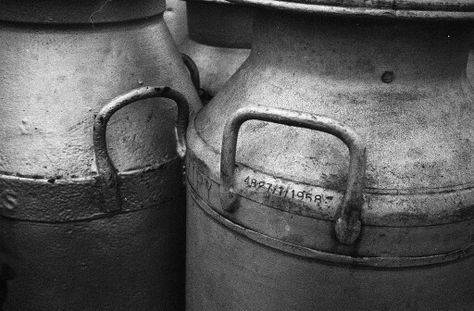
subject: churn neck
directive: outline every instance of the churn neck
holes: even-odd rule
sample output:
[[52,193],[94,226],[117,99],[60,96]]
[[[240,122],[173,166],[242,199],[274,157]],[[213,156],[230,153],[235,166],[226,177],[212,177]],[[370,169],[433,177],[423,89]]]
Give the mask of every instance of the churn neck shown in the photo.
[[188,32],[191,39],[199,43],[213,46],[231,48],[250,48],[251,44],[252,27],[255,10],[253,7],[232,4],[228,2],[220,0],[188,0],[186,4],[187,10]]
[[465,75],[472,25],[465,22],[366,18],[358,18],[343,16],[332,16],[298,13],[278,10],[260,9],[255,19],[254,28],[254,39],[251,57],[263,59],[274,68],[292,68],[313,75],[337,79],[357,81],[373,81],[390,83],[394,80],[425,84],[432,80],[449,79],[458,79]]
[[0,3],[0,21],[27,23],[52,24],[97,24],[129,21],[149,18],[163,13],[166,7],[165,0],[83,0],[79,1],[75,0],[2,0]]

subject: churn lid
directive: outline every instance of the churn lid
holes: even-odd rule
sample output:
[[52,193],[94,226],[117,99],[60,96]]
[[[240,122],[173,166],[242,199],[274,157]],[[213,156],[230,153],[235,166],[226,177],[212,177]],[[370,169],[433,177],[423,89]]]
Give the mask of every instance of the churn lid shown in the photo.
[[230,2],[261,6],[271,8],[281,9],[304,12],[334,15],[343,15],[385,17],[408,19],[422,19],[467,20],[474,19],[474,0],[267,0],[266,0],[229,0]]
[[75,0],[2,0],[0,3],[0,20],[15,22],[27,22],[49,24],[85,24],[108,23],[147,18],[164,12],[165,8],[165,0],[83,0],[79,1]]

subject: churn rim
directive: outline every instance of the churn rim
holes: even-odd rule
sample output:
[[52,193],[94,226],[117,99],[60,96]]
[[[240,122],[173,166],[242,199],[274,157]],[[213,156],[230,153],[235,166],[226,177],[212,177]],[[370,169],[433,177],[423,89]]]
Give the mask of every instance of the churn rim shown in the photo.
[[199,2],[212,3],[223,4],[234,5],[235,3],[230,2],[226,0],[183,0],[181,1],[190,2]]
[[474,20],[474,0],[374,0],[370,1],[356,0],[251,0],[227,0],[234,3],[250,5],[276,9],[287,10],[298,12],[313,13],[328,15],[339,15],[369,17],[376,17],[406,19],[423,19],[446,20]]
[[164,12],[166,8],[165,0],[143,0],[139,1],[131,0],[124,1],[100,0],[83,0],[79,1],[75,0],[0,0],[0,21],[27,23],[48,24],[92,24],[111,23],[145,19],[158,15]]

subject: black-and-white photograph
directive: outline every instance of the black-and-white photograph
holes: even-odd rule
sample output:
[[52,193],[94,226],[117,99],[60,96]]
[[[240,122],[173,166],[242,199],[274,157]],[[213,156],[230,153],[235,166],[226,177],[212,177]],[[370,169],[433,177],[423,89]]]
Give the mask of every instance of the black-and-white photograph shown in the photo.
[[474,0],[0,0],[0,311],[474,311]]

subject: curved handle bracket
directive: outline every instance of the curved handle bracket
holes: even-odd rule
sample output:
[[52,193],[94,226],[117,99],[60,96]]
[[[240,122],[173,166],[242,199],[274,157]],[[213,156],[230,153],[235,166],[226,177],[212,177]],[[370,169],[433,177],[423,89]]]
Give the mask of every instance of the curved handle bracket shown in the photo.
[[183,62],[187,68],[189,72],[191,80],[195,88],[198,93],[198,95],[204,105],[206,105],[213,97],[209,92],[202,88],[201,89],[200,75],[199,70],[196,64],[191,57],[184,53],[181,53]]
[[237,140],[240,127],[244,122],[252,119],[305,128],[324,132],[334,135],[348,146],[350,155],[350,163],[346,191],[341,205],[338,210],[335,226],[335,233],[338,241],[344,244],[353,244],[360,235],[361,227],[360,217],[363,200],[362,192],[364,185],[366,160],[365,145],[359,135],[346,125],[333,119],[324,116],[271,107],[254,106],[242,108],[236,111],[225,124],[222,142],[220,178],[221,179],[220,196],[222,206],[225,211],[232,212],[237,208],[237,196],[233,186]]
[[185,97],[179,92],[168,87],[141,87],[131,91],[114,99],[103,107],[96,116],[93,128],[93,142],[96,161],[99,177],[103,182],[104,186],[103,189],[106,207],[107,211],[115,211],[121,209],[121,198],[117,171],[110,158],[107,150],[106,133],[107,124],[113,114],[122,108],[130,104],[140,100],[157,97],[161,97],[170,99],[174,101],[178,108],[178,114],[175,131],[177,140],[177,153],[182,158],[184,157],[186,148],[185,137],[189,113],[189,106]]
[[191,57],[184,53],[181,53],[182,58],[183,62],[189,71],[191,80],[196,90],[200,90],[200,77],[199,70],[196,64]]

